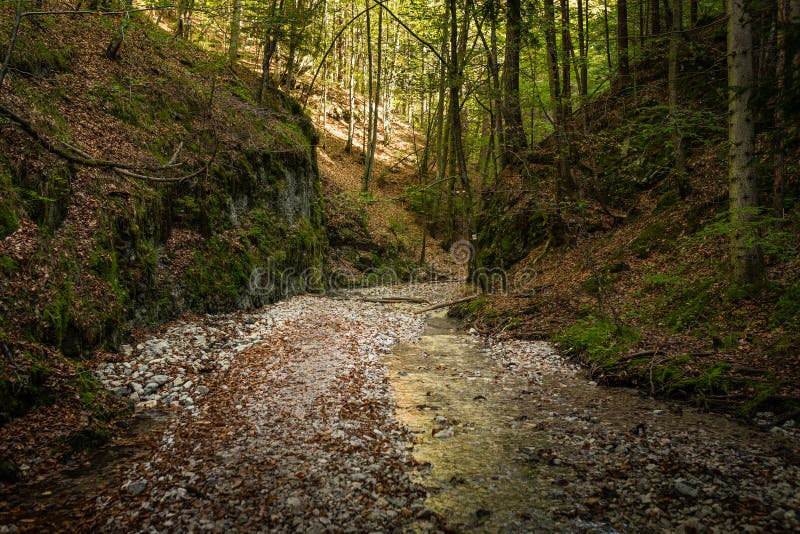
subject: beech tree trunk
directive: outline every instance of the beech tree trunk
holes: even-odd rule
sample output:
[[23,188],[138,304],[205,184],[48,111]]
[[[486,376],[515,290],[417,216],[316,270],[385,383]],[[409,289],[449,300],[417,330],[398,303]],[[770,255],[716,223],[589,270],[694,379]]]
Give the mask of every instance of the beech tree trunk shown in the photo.
[[564,224],[561,215],[561,205],[564,185],[571,180],[570,174],[569,148],[566,143],[565,116],[562,100],[562,91],[559,76],[558,50],[556,41],[555,14],[554,0],[544,0],[546,54],[550,94],[554,110],[554,124],[558,147],[556,180],[555,187],[555,208],[551,219],[550,228],[551,235],[556,243],[564,242]]
[[778,0],[778,17],[776,75],[777,94],[774,115],[774,123],[775,131],[773,141],[774,163],[773,194],[772,211],[776,226],[780,226],[784,213],[785,187],[785,145],[786,129],[785,110],[787,105],[786,94],[787,75],[794,71],[788,69],[788,65],[796,65],[789,40],[792,35],[796,37],[800,28],[800,0]]
[[[352,152],[355,123],[355,74],[356,63],[355,59],[357,55],[356,50],[356,45],[355,34],[353,24],[349,29],[351,52],[349,56],[348,91],[348,133],[345,150],[348,154]],[[351,16],[355,15],[355,0],[351,4]]]
[[588,24],[588,0],[585,0],[587,11],[587,15],[584,20],[584,0],[578,0],[577,6],[578,12],[578,24],[579,64],[579,74],[578,78],[579,92],[584,102],[588,94],[588,41],[585,23]]
[[754,119],[751,103],[754,79],[753,75],[752,20],[746,5],[746,0],[727,0],[728,24],[727,46],[728,54],[729,168],[729,191],[732,232],[731,243],[731,256],[735,279],[741,283],[757,283],[763,276],[763,267],[757,240],[758,234],[756,226],[758,203],[757,180],[754,163],[755,140]]
[[562,111],[565,125],[572,115],[572,104],[571,81],[570,69],[571,67],[571,56],[573,55],[570,25],[569,0],[560,0],[561,28],[561,53],[562,83]]
[[[371,15],[369,9],[366,13],[366,44],[368,60],[367,67],[368,72],[367,81],[367,99],[368,104],[367,123],[367,130],[366,137],[364,141],[364,151],[366,157],[365,164],[365,170],[362,182],[362,192],[368,192],[372,173],[372,167],[374,159],[374,152],[372,152],[373,124],[374,124],[373,117],[378,111],[374,109],[373,90],[373,57],[371,31]],[[365,0],[367,9],[370,4],[370,0]]]
[[231,64],[235,64],[238,58],[238,51],[240,43],[241,24],[242,6],[242,0],[234,0],[233,10],[231,19],[230,30],[230,37],[228,54]]
[[660,0],[651,0],[650,6],[651,26],[651,33],[653,38],[658,38],[661,32],[661,21],[660,4]]
[[681,42],[683,38],[682,33],[682,0],[673,0],[672,29],[670,34],[669,47],[668,76],[668,90],[670,117],[672,124],[672,134],[674,169],[675,181],[682,198],[688,193],[686,185],[685,150],[683,144],[683,137],[679,117],[680,112],[679,105],[679,62]]
[[604,27],[605,47],[607,63],[609,71],[613,71],[613,65],[611,52],[610,37],[609,21],[608,4],[608,0],[603,0],[604,16]]
[[630,73],[629,57],[628,26],[627,0],[618,0],[617,9],[617,41],[618,71],[621,79],[625,84]]
[[506,27],[506,46],[502,77],[503,89],[503,101],[502,110],[505,129],[503,140],[502,161],[504,167],[520,161],[520,153],[527,148],[527,140],[523,126],[519,95],[519,73],[521,18],[521,0],[507,0],[506,7],[507,20]]

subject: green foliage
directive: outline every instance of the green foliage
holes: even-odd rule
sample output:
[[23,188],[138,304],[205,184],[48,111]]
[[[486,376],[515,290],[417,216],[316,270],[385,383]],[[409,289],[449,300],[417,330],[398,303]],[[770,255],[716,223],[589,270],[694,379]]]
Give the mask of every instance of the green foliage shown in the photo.
[[775,305],[774,311],[771,318],[771,322],[773,326],[780,326],[786,329],[797,331],[800,330],[800,279],[783,292]]
[[91,90],[89,94],[90,100],[97,99],[105,111],[128,125],[139,127],[143,125],[142,121],[148,116],[145,95],[134,89],[134,83],[131,79],[129,86],[118,83],[100,85]]
[[18,228],[18,218],[13,204],[10,200],[0,199],[0,240],[11,234]]
[[675,331],[682,331],[706,323],[713,315],[713,310],[709,307],[716,301],[711,289],[717,280],[711,279],[689,279],[675,274],[657,273],[644,276],[643,291],[656,294],[654,313],[665,324]]
[[17,368],[13,375],[7,375],[0,374],[0,428],[12,419],[21,416],[35,408],[51,404],[55,398],[55,393],[49,381],[52,371],[41,361],[29,353],[25,353],[25,362]]
[[639,332],[634,329],[623,326],[619,327],[608,319],[591,317],[577,322],[556,336],[556,340],[559,344],[579,353],[585,353],[591,362],[603,365],[613,365],[620,354],[626,350],[640,338]]
[[9,275],[17,272],[19,268],[14,259],[9,256],[5,255],[0,255],[0,274]]
[[54,293],[48,304],[45,307],[42,313],[43,318],[48,327],[48,333],[46,337],[54,346],[61,346],[64,340],[72,319],[71,312],[71,305],[73,300],[72,283],[69,276],[59,281]]
[[109,442],[112,436],[111,429],[106,425],[95,422],[93,422],[80,430],[72,433],[66,439],[67,444],[76,452],[91,450],[95,449]]
[[515,209],[510,209],[503,204],[499,203],[488,207],[481,215],[478,223],[477,258],[479,266],[490,268],[507,268],[523,258],[534,247],[546,241],[550,222],[546,211],[538,211],[528,212],[529,206],[519,206]]
[[[20,73],[38,78],[45,78],[55,73],[70,71],[77,56],[74,46],[70,45],[55,47],[50,46],[39,37],[36,32],[23,32],[19,35],[14,52],[11,57],[9,67]],[[43,23],[51,25],[55,23],[49,21]]]
[[718,214],[711,223],[705,226],[698,234],[698,239],[710,239],[722,236],[731,239],[738,235],[742,241],[744,247],[759,247],[763,254],[781,262],[787,262],[800,257],[800,245],[797,239],[797,234],[789,229],[783,229],[774,224],[778,221],[773,217],[766,215],[765,208],[742,208],[743,213],[752,221],[742,224],[733,222],[729,211]]
[[667,252],[673,247],[674,238],[678,235],[678,229],[672,226],[666,225],[660,221],[656,221],[647,226],[630,244],[630,251],[640,258],[646,258],[655,251]]

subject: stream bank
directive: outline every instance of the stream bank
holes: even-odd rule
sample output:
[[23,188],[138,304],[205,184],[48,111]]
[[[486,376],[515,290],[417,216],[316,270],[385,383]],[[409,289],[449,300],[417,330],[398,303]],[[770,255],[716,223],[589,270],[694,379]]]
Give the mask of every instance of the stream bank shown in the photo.
[[[0,532],[50,530],[159,532],[220,531],[514,531],[518,532],[757,531],[796,531],[800,480],[797,436],[788,429],[761,432],[720,416],[643,397],[632,391],[598,386],[584,377],[582,371],[543,342],[491,340],[468,333],[442,313],[414,314],[419,304],[366,302],[353,294],[348,298],[298,296],[251,313],[186,318],[138,341],[131,354],[97,368],[105,379],[119,380],[128,368],[169,377],[154,404],[172,414],[152,432],[122,438],[134,441],[133,454],[113,456],[85,469],[79,478],[58,475],[0,496]],[[453,300],[461,289],[457,283],[362,291],[372,297],[421,296],[433,302]],[[190,403],[174,398],[177,380],[193,382]]]
[[429,490],[426,506],[445,520],[447,526],[457,531],[566,532],[711,531],[794,531],[798,526],[800,449],[794,428],[775,428],[765,433],[718,414],[704,413],[692,407],[655,400],[628,389],[602,387],[587,379],[581,368],[559,356],[551,344],[540,341],[499,341],[465,333],[457,322],[438,314],[430,317],[420,343],[400,345],[389,359],[390,377],[398,404],[398,418],[415,434],[413,456],[422,466],[414,478]]

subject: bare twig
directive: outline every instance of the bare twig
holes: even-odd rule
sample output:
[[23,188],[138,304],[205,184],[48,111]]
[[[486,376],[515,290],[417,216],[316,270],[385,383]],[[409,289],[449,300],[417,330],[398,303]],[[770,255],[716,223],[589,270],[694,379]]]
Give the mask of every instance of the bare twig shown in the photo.
[[2,85],[10,64],[11,57],[16,44],[17,37],[23,14],[22,9],[22,0],[17,0],[16,12],[16,16],[9,43],[3,63],[0,69],[0,89],[2,89]]
[[420,309],[415,311],[415,313],[423,313],[466,302],[476,299],[479,295],[474,293],[473,295],[466,297],[443,303],[437,304]]
[[180,144],[167,165],[153,166],[130,164],[107,160],[93,158],[86,152],[65,142],[59,142],[69,149],[66,150],[38,132],[29,121],[25,120],[8,108],[0,104],[0,114],[12,121],[44,148],[50,152],[72,163],[83,166],[90,167],[111,169],[125,176],[157,182],[179,182],[196,176],[208,168],[210,162],[197,171],[178,177],[160,177],[143,174],[133,171],[161,171],[176,167],[181,164],[175,162],[183,143]]

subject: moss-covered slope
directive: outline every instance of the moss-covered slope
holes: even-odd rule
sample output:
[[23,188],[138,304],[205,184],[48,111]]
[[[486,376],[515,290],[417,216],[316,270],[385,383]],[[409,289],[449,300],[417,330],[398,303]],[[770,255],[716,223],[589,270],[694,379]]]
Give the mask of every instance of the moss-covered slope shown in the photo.
[[[0,118],[0,351],[0,404],[4,405],[0,428],[11,420],[66,396],[95,400],[94,385],[63,378],[79,372],[79,361],[99,349],[115,350],[130,328],[154,326],[185,312],[215,312],[259,306],[319,282],[323,278],[325,246],[324,214],[315,153],[316,133],[298,104],[279,92],[268,89],[260,105],[254,99],[257,77],[243,69],[232,70],[223,58],[212,56],[160,30],[145,14],[132,17],[118,59],[105,59],[104,50],[117,30],[118,19],[91,17],[38,17],[24,20],[0,98],[2,105],[31,124],[37,134],[69,152],[139,166],[132,172],[157,178],[191,177],[175,181],[158,181],[117,172],[104,166],[84,165],[55,155],[6,116]],[[14,15],[7,6],[0,13],[0,34],[7,35]]]

